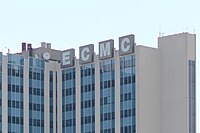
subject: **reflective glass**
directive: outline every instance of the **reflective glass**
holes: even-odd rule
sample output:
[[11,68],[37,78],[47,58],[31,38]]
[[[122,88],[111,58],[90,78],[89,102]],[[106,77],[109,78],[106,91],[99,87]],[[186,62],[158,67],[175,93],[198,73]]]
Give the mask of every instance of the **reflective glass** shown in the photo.
[[100,62],[100,121],[101,133],[108,133],[106,132],[114,133],[115,131],[115,75],[114,64],[115,66],[114,60],[107,60]]
[[40,133],[44,133],[44,60],[30,57],[29,60],[29,132],[36,133],[34,132]]
[[135,56],[133,55],[128,55],[120,58],[120,121],[121,133],[136,133],[136,121],[135,116],[136,118],[135,109]]
[[23,69],[24,61],[24,57],[20,55],[12,54],[8,54],[8,71],[7,69],[8,77],[8,99],[8,132],[23,133],[23,128],[24,122],[23,115],[24,111],[23,102],[24,102],[23,97],[24,96],[23,89],[23,75],[24,67]]
[[80,78],[81,82],[81,133],[85,133],[90,132],[92,133],[95,132],[95,68],[94,64],[87,64],[80,67],[81,79]]
[[62,132],[64,133],[68,132],[72,133],[76,133],[76,99],[76,91],[75,85],[76,81],[75,72],[75,68],[71,68],[67,69],[63,69],[62,72]]
[[196,80],[195,82],[195,61],[189,60],[189,133],[195,133],[196,131],[196,119],[195,121],[196,113],[196,108],[195,103],[196,105],[195,101],[196,97],[195,86],[196,82],[195,84]]

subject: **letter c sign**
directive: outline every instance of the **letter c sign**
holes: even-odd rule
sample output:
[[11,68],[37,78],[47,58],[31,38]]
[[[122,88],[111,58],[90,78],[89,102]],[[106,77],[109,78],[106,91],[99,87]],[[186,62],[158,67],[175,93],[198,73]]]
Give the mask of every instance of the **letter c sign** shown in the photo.
[[93,62],[94,56],[94,45],[92,44],[88,44],[90,45],[87,45],[79,47],[79,63],[82,64]]
[[120,55],[124,55],[132,53],[134,53],[135,46],[134,35],[127,35],[129,36],[124,36],[119,38],[119,49]]

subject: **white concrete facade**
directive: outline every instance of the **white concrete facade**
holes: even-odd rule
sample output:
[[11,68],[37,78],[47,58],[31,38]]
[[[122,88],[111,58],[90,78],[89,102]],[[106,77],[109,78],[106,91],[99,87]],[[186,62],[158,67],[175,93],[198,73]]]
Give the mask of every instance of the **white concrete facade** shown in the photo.
[[142,46],[137,46],[136,53],[136,101],[137,107],[136,105],[137,114],[136,112],[137,122],[136,120],[137,126],[136,124],[137,130],[136,128],[137,133],[160,133],[160,103],[161,105],[160,98],[160,76],[159,53],[158,49],[151,48]]
[[[136,63],[136,133],[189,133],[189,78],[189,60],[196,61],[196,35],[185,33],[171,35],[158,38],[158,48],[154,48],[137,45],[135,48],[135,52],[126,55],[135,55],[136,60],[135,65]],[[54,119],[53,126],[58,128],[54,128],[53,133],[62,133],[62,69],[60,66],[60,62],[50,60],[45,62],[45,72],[44,78],[45,82],[44,87],[44,113],[44,133],[50,133],[49,121],[49,71],[53,71],[54,75],[56,75],[53,80],[56,83],[53,87],[54,92],[53,97],[54,100],[53,105],[53,121]],[[114,57],[110,59],[115,60],[115,133],[120,133],[120,61],[120,57],[125,56],[120,54],[119,50],[114,50]],[[2,133],[8,133],[8,121],[7,114],[8,116],[7,97],[8,93],[7,88],[7,67],[8,61],[7,56],[3,56],[2,61]],[[99,63],[100,65],[99,55],[95,55],[93,64],[95,64],[95,133],[100,133],[100,78]],[[29,133],[29,102],[28,81],[29,73],[28,75],[29,68],[28,59],[25,58],[24,65],[24,132]],[[76,81],[76,133],[81,133],[81,103],[80,96],[81,98],[80,81],[80,68],[79,59],[75,59]]]
[[191,60],[195,61],[196,59],[196,48],[195,50],[196,44],[196,36],[191,34],[183,33],[184,34],[180,34],[173,36],[169,36],[162,38],[162,37],[158,39],[158,47],[160,50],[160,58],[161,58],[160,62],[161,66],[160,65],[161,77],[161,90],[160,88],[161,94],[161,132],[164,133],[188,133],[189,131],[189,71],[188,73],[189,67],[189,60]]

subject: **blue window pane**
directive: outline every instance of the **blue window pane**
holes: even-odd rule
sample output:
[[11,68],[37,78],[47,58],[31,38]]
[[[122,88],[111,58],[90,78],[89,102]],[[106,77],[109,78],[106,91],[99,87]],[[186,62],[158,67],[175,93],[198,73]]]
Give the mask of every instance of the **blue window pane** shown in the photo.
[[189,133],[196,133],[196,119],[195,121],[196,114],[196,110],[195,112],[196,108],[195,101],[196,98],[195,94],[196,96],[195,87],[196,82],[195,75],[195,61],[189,60]]
[[75,72],[75,68],[68,68],[70,69],[66,69],[62,70],[62,104],[62,132],[64,133],[68,132],[72,133],[76,133],[76,96],[75,89],[76,91],[75,85],[76,81]]
[[100,122],[101,133],[114,132],[115,132],[115,79],[114,64],[115,66],[114,60],[107,60],[100,62]]
[[8,76],[8,115],[8,132],[23,133],[23,127],[24,123],[23,118],[24,113],[23,106],[24,102],[23,98],[24,94],[23,89],[23,75],[24,67],[23,69],[24,62],[24,58],[23,56],[15,55],[17,54],[13,55],[9,54],[8,57],[8,72],[7,70]]
[[81,79],[80,78],[81,82],[81,132],[95,132],[95,68],[94,64],[88,64],[80,67]]
[[121,133],[126,133],[130,132],[132,133],[136,133],[136,121],[135,116],[136,118],[135,107],[135,68],[135,56],[133,55],[129,55],[120,58],[120,127]]
[[36,133],[34,132],[43,133],[44,131],[44,66],[41,65],[44,63],[44,60],[30,57],[29,60],[29,132]]

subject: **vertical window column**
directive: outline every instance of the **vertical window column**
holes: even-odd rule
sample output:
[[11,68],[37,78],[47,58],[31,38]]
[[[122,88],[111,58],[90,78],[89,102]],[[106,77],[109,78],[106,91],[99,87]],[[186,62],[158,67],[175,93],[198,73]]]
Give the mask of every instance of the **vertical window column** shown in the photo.
[[81,133],[95,133],[95,68],[94,64],[88,64],[80,67],[81,71]]
[[54,86],[53,81],[53,71],[50,71],[49,74],[49,93],[50,99],[49,97],[50,101],[49,103],[50,109],[49,107],[50,111],[49,109],[50,114],[49,119],[50,117],[50,126],[49,124],[50,128],[50,133],[53,133],[53,84]]
[[64,133],[68,132],[72,133],[76,133],[76,89],[75,85],[76,81],[75,72],[75,68],[71,68],[63,70],[62,71],[62,132]]
[[44,61],[43,59],[35,58],[30,57],[29,60],[29,133],[44,133]]
[[135,103],[136,105],[135,96],[135,56],[133,55],[129,55],[120,58],[120,123],[121,133],[136,133],[136,122]]
[[22,56],[8,54],[8,94],[8,132],[23,133],[24,117],[24,108],[23,104],[24,99],[23,84],[24,77],[23,76],[24,66],[23,68],[24,62],[24,57]]
[[108,60],[100,62],[100,121],[101,133],[114,133],[115,131],[115,72],[114,68],[115,64],[114,65],[114,60]]
[[195,94],[196,96],[195,87],[195,80],[196,82],[195,75],[195,61],[189,60],[189,133],[196,133],[196,119],[195,121],[196,115],[196,108],[195,104],[196,105],[195,101],[196,97]]

